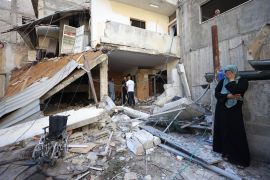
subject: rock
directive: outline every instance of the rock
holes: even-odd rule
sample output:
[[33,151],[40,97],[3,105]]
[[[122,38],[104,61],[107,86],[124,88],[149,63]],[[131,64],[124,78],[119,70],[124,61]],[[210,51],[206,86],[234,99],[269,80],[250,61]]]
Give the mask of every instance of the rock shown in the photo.
[[152,153],[154,150],[154,148],[149,148],[151,149],[147,149],[146,152],[147,155]]
[[122,152],[126,152],[127,151],[126,147],[120,147],[116,149],[116,151],[117,153]]
[[131,120],[130,117],[124,114],[117,114],[112,117],[112,122],[126,121],[124,122],[129,121]]
[[155,146],[157,146],[161,144],[161,141],[159,137],[154,136],[154,137],[153,141]]
[[137,180],[138,178],[136,173],[132,172],[129,172],[125,174],[124,179],[125,180]]
[[128,138],[126,144],[127,142],[127,147],[128,147],[130,151],[137,155],[142,155],[144,154],[144,150],[143,146],[138,139],[132,136],[131,138]]
[[152,179],[151,175],[148,175],[144,177],[144,180],[151,180]]
[[176,156],[176,159],[180,161],[184,160],[183,159],[183,157],[181,156]]
[[124,161],[125,159],[125,157],[119,157],[120,162],[121,161]]
[[88,158],[92,163],[92,161],[96,161],[98,158],[97,153],[95,152],[89,152],[87,156],[87,160]]
[[101,107],[103,107],[106,111],[110,112],[115,110],[114,109],[116,108],[116,106],[112,100],[109,96],[104,96],[102,99],[101,103]]
[[82,164],[85,160],[81,158],[74,158],[73,160],[72,158],[72,163],[75,164]]
[[134,133],[133,132],[133,136],[137,138],[142,145],[143,143],[143,146],[145,149],[149,149],[153,147],[154,147],[153,140],[154,139],[153,135],[144,130],[139,130],[141,131],[138,131]]
[[131,137],[133,133],[127,132],[129,133],[125,133],[126,139],[130,138]]

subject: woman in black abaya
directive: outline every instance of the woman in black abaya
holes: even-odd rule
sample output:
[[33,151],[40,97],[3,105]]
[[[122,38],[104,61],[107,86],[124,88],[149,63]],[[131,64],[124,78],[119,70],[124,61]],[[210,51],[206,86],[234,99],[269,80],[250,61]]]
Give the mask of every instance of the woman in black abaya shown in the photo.
[[215,90],[215,96],[217,99],[215,114],[214,130],[213,143],[213,150],[216,152],[221,153],[224,158],[229,160],[229,162],[233,163],[242,167],[246,167],[249,166],[250,161],[248,144],[247,141],[243,119],[242,112],[243,96],[248,87],[248,82],[244,79],[238,76],[238,71],[237,66],[233,65],[229,65],[224,68],[225,78],[219,82]]

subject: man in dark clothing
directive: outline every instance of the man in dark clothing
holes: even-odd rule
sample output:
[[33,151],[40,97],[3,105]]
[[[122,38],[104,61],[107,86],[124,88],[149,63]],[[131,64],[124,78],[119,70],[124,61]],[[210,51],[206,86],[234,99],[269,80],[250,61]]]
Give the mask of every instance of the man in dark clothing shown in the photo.
[[122,94],[122,105],[125,105],[127,97],[127,91],[126,82],[127,80],[125,76],[122,81],[121,94],[122,92],[121,96]]
[[238,76],[238,71],[236,65],[229,65],[224,68],[225,78],[219,82],[215,90],[215,96],[217,99],[215,114],[214,128],[213,143],[213,151],[217,152],[222,154],[223,158],[230,160],[228,161],[235,164],[240,167],[244,167],[249,166],[250,161],[249,150],[246,135],[243,119],[242,110],[243,98],[244,94],[248,87],[248,81]]

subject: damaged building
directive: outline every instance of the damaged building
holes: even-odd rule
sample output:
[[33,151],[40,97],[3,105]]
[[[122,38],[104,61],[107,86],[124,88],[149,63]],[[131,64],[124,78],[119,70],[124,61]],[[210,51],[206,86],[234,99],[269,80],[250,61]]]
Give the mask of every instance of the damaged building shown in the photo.
[[[205,0],[164,0],[160,1],[146,0],[35,0],[30,1],[10,0],[0,5],[1,13],[0,23],[4,26],[1,30],[0,43],[0,66],[0,156],[3,160],[0,164],[0,178],[5,176],[11,179],[24,179],[31,176],[36,178],[47,177],[69,179],[182,179],[269,179],[270,145],[269,131],[270,73],[269,63],[270,53],[270,0],[241,0],[237,1]],[[214,90],[216,86],[216,76],[220,68],[228,64],[238,65],[240,76],[249,80],[249,88],[244,99],[243,114],[251,158],[255,162],[249,169],[239,169],[227,162],[219,155],[212,151],[213,119],[215,112],[215,103]],[[46,127],[50,128],[53,115],[67,117],[62,138],[67,136],[68,140],[61,141],[67,150],[67,155],[60,160],[60,165],[55,168],[49,167],[43,174],[32,165],[25,169],[16,165],[8,166],[15,161],[23,162],[38,151],[38,145],[33,146],[33,142],[40,145],[46,141]],[[122,94],[121,90],[123,77],[130,74],[135,83],[136,108],[127,107],[121,103]],[[114,79],[116,100],[113,102],[108,96],[108,85],[110,77]],[[11,174],[12,168],[16,169],[16,173]],[[5,16],[6,11],[11,17]],[[14,158],[7,153],[13,153]],[[30,148],[32,154],[27,153]]]

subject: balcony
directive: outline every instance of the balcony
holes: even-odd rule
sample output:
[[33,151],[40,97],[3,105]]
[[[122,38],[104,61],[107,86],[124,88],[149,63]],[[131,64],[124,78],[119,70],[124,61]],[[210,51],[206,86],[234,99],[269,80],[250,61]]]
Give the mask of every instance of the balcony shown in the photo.
[[128,50],[142,52],[146,53],[159,55],[160,54],[172,56],[176,57],[180,57],[180,37],[178,36],[172,37],[168,35],[163,34],[154,32],[147,30],[135,27],[114,22],[108,21],[105,27],[104,35],[101,39],[101,43],[120,47],[123,50]]

